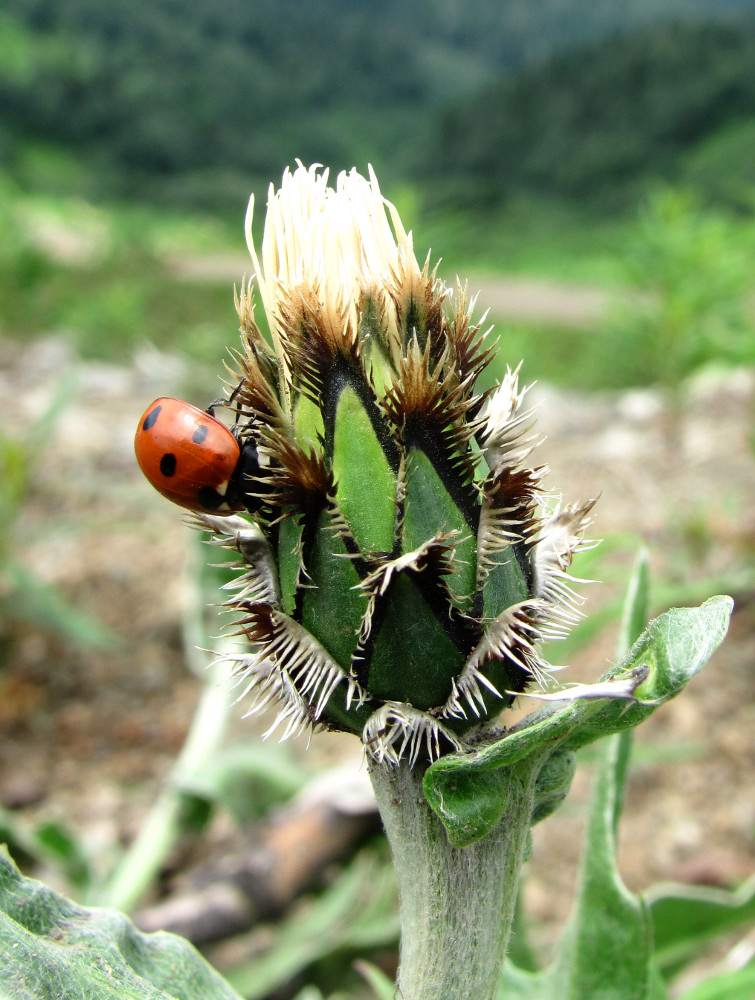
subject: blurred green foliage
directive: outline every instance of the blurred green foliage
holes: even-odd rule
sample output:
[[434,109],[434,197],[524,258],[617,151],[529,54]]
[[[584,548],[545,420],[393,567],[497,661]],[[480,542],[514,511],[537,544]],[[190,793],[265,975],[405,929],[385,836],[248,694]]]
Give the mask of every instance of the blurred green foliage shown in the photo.
[[682,165],[681,178],[685,186],[704,193],[714,203],[727,205],[739,210],[743,214],[751,214],[755,206],[755,119],[749,118],[723,127],[699,143],[686,157]]
[[[658,384],[675,390],[683,380],[700,369],[755,364],[755,277],[750,263],[755,251],[755,219],[708,205],[690,189],[661,187],[648,194],[631,218],[626,217],[612,225],[612,239],[607,238],[605,222],[598,227],[557,212],[550,232],[538,229],[544,273],[566,283],[572,280],[614,291],[604,316],[576,325],[550,325],[540,322],[495,322],[501,344],[494,374],[500,378],[503,365],[515,365],[524,358],[526,378],[580,390],[617,389]],[[524,236],[525,253],[536,272],[536,252],[531,233]],[[503,210],[495,218],[506,220]]]
[[626,261],[629,280],[640,293],[622,305],[609,339],[621,346],[617,360],[629,385],[655,382],[674,387],[692,372],[706,364],[755,364],[754,318],[746,296],[754,290],[750,263],[753,233],[740,242],[732,238],[732,228],[725,216],[711,210],[705,211],[689,192],[670,189],[657,192],[643,207],[635,233],[627,246]]
[[[220,283],[183,280],[178,264],[185,257],[234,246],[226,228],[198,215],[182,217],[153,211],[148,206],[130,205],[95,208],[79,199],[25,194],[6,178],[0,180],[0,335],[21,339],[53,333],[71,338],[81,356],[111,361],[125,360],[137,346],[150,342],[164,350],[180,350],[213,367],[235,335],[237,320],[233,305],[231,279]],[[237,245],[241,252],[243,237],[239,226]],[[240,265],[237,281],[244,275]]]
[[[712,86],[731,115],[753,113],[747,90],[752,33],[704,27],[701,31],[671,29],[621,42],[612,37],[686,16],[723,22],[755,10],[754,0],[600,0],[507,0],[384,0],[379,5],[336,0],[314,5],[304,0],[59,0],[6,0],[0,19],[0,152],[15,177],[62,193],[74,189],[96,198],[120,196],[241,211],[250,185],[263,186],[297,156],[342,168],[372,160],[383,178],[394,182],[416,167],[455,186],[460,175],[475,175],[482,193],[493,177],[515,186],[528,171],[539,187],[556,182],[559,190],[578,193],[604,176],[609,182],[641,165],[650,151],[661,157],[718,123],[721,115],[707,95]],[[465,102],[447,121],[443,141],[427,155],[427,142],[437,113],[457,101]],[[62,170],[50,171],[38,152],[39,143],[77,152]],[[600,42],[593,55],[558,55],[591,42]],[[520,83],[495,82],[527,70]],[[692,66],[700,77],[680,88]],[[666,129],[657,150],[647,147]],[[556,53],[556,62],[537,68]]]
[[[24,555],[24,548],[28,540],[22,524],[24,507],[34,489],[33,481],[36,465],[44,459],[44,451],[51,427],[71,396],[72,380],[64,378],[46,409],[23,436],[0,430],[0,669],[4,661],[4,642],[7,635],[19,621],[44,631],[56,633],[70,643],[82,649],[115,649],[118,641],[113,633],[93,617],[77,609],[38,574],[28,569]],[[49,529],[51,536],[55,529],[53,524]]]
[[[376,7],[339,0],[314,9],[303,0],[222,0],[99,3],[95,0],[9,0],[0,17],[0,335],[21,338],[49,333],[70,338],[82,356],[124,362],[143,344],[190,356],[197,386],[215,378],[218,359],[237,336],[230,286],[249,272],[240,222],[250,188],[264,201],[264,189],[296,155],[342,167],[373,159],[385,189],[416,233],[418,254],[442,252],[444,276],[526,273],[632,292],[600,325],[494,319],[501,339],[501,364],[527,363],[526,376],[583,389],[676,381],[710,361],[753,362],[743,259],[755,245],[755,0],[686,0],[589,3],[585,0],[539,0],[534,4],[473,0],[463,8],[451,0],[389,0]],[[203,273],[202,260],[213,254],[238,255],[239,269]],[[660,177],[696,195],[653,193]],[[338,59],[322,60],[322,51],[338,51]]]
[[[710,195],[742,204],[742,181],[752,174],[752,162],[746,159],[753,146],[746,130],[755,117],[755,21],[748,19],[734,24],[690,23],[668,25],[599,41],[588,48],[561,54],[518,75],[503,79],[442,114],[435,141],[429,144],[424,163],[439,202],[486,205],[499,204],[522,192],[577,200],[598,212],[630,206],[651,180],[661,177],[674,181],[684,177],[687,159],[702,142],[714,144],[701,163],[688,167],[698,185],[708,187]],[[726,133],[725,150],[739,154],[732,161],[717,153],[714,137],[723,129]]]

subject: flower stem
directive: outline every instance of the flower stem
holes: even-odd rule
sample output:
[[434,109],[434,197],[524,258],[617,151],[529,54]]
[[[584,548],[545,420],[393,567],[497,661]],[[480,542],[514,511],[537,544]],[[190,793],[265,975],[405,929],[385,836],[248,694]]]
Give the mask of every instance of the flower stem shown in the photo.
[[396,996],[404,1000],[491,1000],[495,994],[513,918],[520,871],[528,835],[538,766],[516,766],[498,773],[508,786],[508,804],[496,827],[484,838],[462,849],[450,845],[444,826],[426,802],[422,787],[425,766],[402,761],[396,766],[370,764],[371,778],[391,850],[399,888],[402,932],[400,962]]

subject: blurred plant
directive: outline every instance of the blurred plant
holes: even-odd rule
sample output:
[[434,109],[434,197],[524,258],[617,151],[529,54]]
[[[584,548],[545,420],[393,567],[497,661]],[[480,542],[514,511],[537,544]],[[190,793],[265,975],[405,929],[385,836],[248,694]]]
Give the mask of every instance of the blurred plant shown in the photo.
[[682,174],[685,184],[697,191],[703,192],[706,199],[727,206],[744,215],[751,215],[755,204],[755,122],[750,116],[740,121],[735,120],[709,136],[688,153],[683,163]]
[[[362,954],[375,948],[394,945],[398,935],[395,883],[390,870],[372,855],[364,853],[355,860],[332,885],[304,910],[293,914],[281,925],[270,948],[262,955],[239,965],[228,974],[228,980],[246,1000],[262,1000],[314,963],[330,955],[336,950]],[[373,972],[368,977],[374,985],[377,978]]]
[[748,312],[747,297],[753,286],[746,248],[731,223],[721,214],[703,208],[690,191],[661,189],[649,198],[642,209],[634,238],[629,241],[626,258],[627,275],[636,292],[621,306],[614,328],[608,331],[608,342],[624,370],[624,379],[635,384],[660,383],[674,390],[685,377],[705,364],[752,364],[755,359],[752,312]]
[[199,545],[195,543],[191,569],[187,575],[182,632],[187,665],[203,682],[202,692],[184,744],[163,787],[141,825],[138,833],[103,885],[94,886],[90,895],[98,904],[132,911],[153,883],[180,837],[191,829],[195,835],[206,825],[214,806],[223,805],[243,824],[265,813],[274,803],[286,800],[302,787],[307,772],[293,766],[279,753],[258,754],[255,747],[244,746],[228,747],[225,738],[231,707],[228,664],[237,650],[237,641],[226,637],[209,664],[206,652],[219,626],[217,615],[208,613],[207,606],[228,575],[209,565]]
[[55,632],[68,641],[86,648],[112,649],[118,639],[93,617],[80,611],[64,599],[55,588],[27,569],[19,552],[19,531],[25,505],[32,489],[34,470],[43,460],[54,422],[73,394],[75,380],[69,377],[63,379],[45,410],[21,438],[0,430],[0,626],[7,630],[15,622],[23,621],[36,627]]
[[[95,905],[108,905],[130,912],[154,883],[170,855],[182,838],[198,838],[217,809],[227,810],[242,828],[263,817],[276,805],[288,801],[308,781],[309,773],[280,749],[250,744],[228,744],[226,737],[232,699],[229,694],[227,660],[206,652],[220,626],[216,609],[208,609],[212,594],[227,581],[228,573],[207,563],[206,552],[198,537],[193,536],[194,543],[187,571],[183,607],[182,636],[187,668],[202,680],[202,689],[187,737],[161,790],[126,852],[120,852],[114,843],[101,855],[95,856],[79,837],[60,820],[25,821],[10,810],[0,809],[0,842],[5,842],[19,861],[40,865],[55,872],[56,881],[67,885],[77,898]],[[85,636],[99,635],[98,625],[61,602],[62,621],[75,633],[80,619]],[[231,639],[224,639],[221,651],[230,656],[236,645]],[[102,628],[102,641],[111,650],[116,639]],[[38,599],[50,601],[48,587]]]
[[[81,357],[122,361],[129,358],[135,348],[149,342],[164,350],[181,351],[209,369],[228,340],[224,316],[231,316],[224,283],[184,280],[173,265],[180,258],[179,241],[188,224],[184,218],[178,225],[172,215],[124,205],[99,210],[77,199],[56,198],[23,192],[0,175],[0,337],[30,338],[54,334],[73,342]],[[198,249],[213,250],[223,243],[221,234],[197,219]]]

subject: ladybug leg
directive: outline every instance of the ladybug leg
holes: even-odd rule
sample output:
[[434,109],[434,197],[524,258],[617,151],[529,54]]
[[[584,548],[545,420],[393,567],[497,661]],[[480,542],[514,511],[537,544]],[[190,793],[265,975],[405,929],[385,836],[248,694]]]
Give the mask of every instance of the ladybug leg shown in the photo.
[[227,405],[230,407],[232,403],[235,407],[235,413],[234,430],[238,429],[240,421],[243,411],[242,404],[237,400],[243,384],[240,380],[239,382],[233,390],[228,398]]
[[[228,403],[234,403],[241,390],[243,383],[240,381],[231,393],[228,399]],[[241,409],[238,405],[236,409]]]
[[206,408],[206,412],[211,416],[215,417],[215,410],[218,408],[225,408],[227,405],[227,401],[222,398],[215,398]]
[[241,404],[237,400],[237,398],[242,386],[241,381],[236,387],[235,387],[227,398],[218,398],[212,401],[206,409],[209,414],[214,417],[216,408],[230,409],[235,410],[235,417],[233,427],[234,433],[239,425],[242,412]]

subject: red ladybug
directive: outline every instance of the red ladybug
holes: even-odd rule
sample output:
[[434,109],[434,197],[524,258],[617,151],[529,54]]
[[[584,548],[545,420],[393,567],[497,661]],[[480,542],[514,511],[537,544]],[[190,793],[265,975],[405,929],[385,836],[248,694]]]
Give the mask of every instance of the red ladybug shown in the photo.
[[159,398],[150,405],[141,418],[136,432],[134,445],[137,462],[148,480],[161,494],[182,507],[222,515],[245,509],[253,511],[259,508],[261,501],[254,493],[261,485],[254,481],[260,472],[257,450],[252,440],[240,442],[233,432],[209,413],[181,400],[170,398]]

